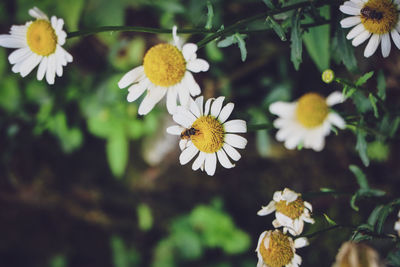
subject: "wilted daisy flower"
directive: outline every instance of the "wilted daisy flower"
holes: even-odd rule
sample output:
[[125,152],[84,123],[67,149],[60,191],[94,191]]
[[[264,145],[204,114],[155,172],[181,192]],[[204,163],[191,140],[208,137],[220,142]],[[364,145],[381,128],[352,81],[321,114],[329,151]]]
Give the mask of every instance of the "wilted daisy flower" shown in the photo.
[[246,133],[247,129],[246,122],[242,120],[233,120],[227,121],[234,107],[234,103],[229,103],[223,106],[224,97],[212,98],[207,100],[203,112],[203,97],[199,96],[195,101],[191,99],[189,107],[181,106],[177,107],[176,111],[173,115],[174,120],[178,125],[167,128],[167,132],[174,135],[180,135],[181,139],[179,144],[182,152],[179,158],[181,165],[186,164],[198,154],[199,154],[192,166],[193,170],[201,169],[206,171],[207,175],[214,175],[216,169],[217,159],[224,168],[231,168],[235,166],[228,158],[227,155],[234,161],[238,161],[241,157],[239,153],[235,148],[244,149],[247,143],[246,139],[234,133]]
[[155,105],[167,94],[167,108],[169,113],[172,114],[176,111],[178,96],[181,105],[187,105],[190,95],[195,96],[199,95],[201,91],[199,86],[194,79],[191,71],[196,73],[209,70],[209,65],[205,60],[196,58],[197,45],[192,43],[186,43],[181,49],[180,40],[176,33],[177,29],[174,25],[173,32],[174,45],[165,43],[156,45],[149,49],[145,55],[143,65],[135,68],[124,75],[117,85],[122,89],[129,86],[127,100],[132,102],[139,98],[147,89],[147,93],[140,105],[138,111],[139,115],[144,115],[151,111]]
[[8,48],[18,48],[10,54],[8,58],[10,63],[15,65],[11,68],[14,73],[19,73],[23,77],[27,76],[38,64],[37,79],[42,80],[46,75],[46,79],[49,84],[54,84],[55,75],[61,77],[63,73],[63,66],[66,66],[68,62],[72,62],[73,59],[71,55],[61,47],[65,42],[67,34],[62,30],[64,23],[63,19],[58,19],[53,15],[50,21],[47,16],[40,10],[36,7],[29,10],[29,14],[37,20],[29,21],[24,25],[16,26],[12,26],[9,34],[0,35],[0,46]]
[[353,39],[352,44],[354,46],[358,46],[370,38],[370,39],[364,51],[364,56],[369,57],[375,53],[380,43],[383,57],[387,57],[390,53],[391,47],[390,34],[395,45],[400,49],[400,37],[399,33],[400,29],[399,18],[400,3],[399,0],[352,0],[346,2],[340,6],[340,10],[344,13],[353,16],[345,18],[341,22],[341,27],[346,28],[355,27],[347,34],[347,39]]
[[341,129],[345,129],[345,121],[337,114],[330,111],[329,107],[336,104],[344,102],[344,98],[341,92],[332,92],[326,99],[317,93],[308,93],[304,95],[296,101],[291,103],[285,102],[276,102],[270,105],[269,109],[271,113],[280,116],[274,122],[274,126],[279,129],[276,135],[277,141],[285,141],[284,145],[288,149],[295,149],[300,143],[305,148],[311,148],[317,151],[321,151],[326,143],[324,139],[330,132],[332,124]]
[[399,220],[395,223],[394,228],[394,230],[398,231],[398,235],[400,236],[400,210],[398,214]]
[[331,267],[345,267],[349,266],[354,267],[377,267],[381,266],[378,253],[372,248],[364,244],[352,242],[345,242],[341,246],[337,255],[336,256],[336,262]]
[[293,239],[280,231],[281,230],[275,230],[265,231],[260,235],[256,251],[257,252],[258,260],[257,267],[296,267],[301,265],[302,260],[300,256],[296,254],[296,249],[299,248],[304,247],[308,245],[308,240],[305,238],[298,238],[293,241]]
[[302,233],[304,226],[304,222],[313,224],[315,222],[311,217],[310,212],[312,212],[312,206],[309,202],[305,201],[301,198],[301,194],[299,194],[287,188],[282,191],[275,192],[273,196],[273,200],[266,206],[256,213],[260,216],[264,216],[270,214],[275,211],[276,218],[273,222],[273,226],[276,228],[283,226],[284,234],[288,231],[294,236],[299,235]]

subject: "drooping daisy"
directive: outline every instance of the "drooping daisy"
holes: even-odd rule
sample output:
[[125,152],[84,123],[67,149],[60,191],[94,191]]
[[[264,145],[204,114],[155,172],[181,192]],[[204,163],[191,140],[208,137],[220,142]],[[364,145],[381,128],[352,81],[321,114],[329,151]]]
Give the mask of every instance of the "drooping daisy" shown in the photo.
[[305,201],[301,198],[301,194],[299,194],[287,188],[282,191],[278,191],[274,193],[273,198],[268,205],[263,207],[257,214],[260,216],[264,216],[270,214],[275,211],[276,218],[273,222],[273,226],[276,228],[284,226],[283,227],[284,234],[288,231],[294,236],[299,235],[302,233],[304,226],[304,222],[313,224],[314,220],[311,218],[312,206],[309,202]]
[[296,254],[296,249],[307,246],[308,242],[307,238],[298,238],[293,241],[293,239],[280,231],[281,230],[276,229],[276,230],[265,231],[260,235],[256,251],[257,252],[258,260],[257,267],[298,267],[302,262],[302,258]]
[[398,214],[399,220],[397,221],[396,222],[394,226],[394,230],[396,230],[397,231],[399,236],[400,236],[400,210]]
[[129,86],[127,100],[132,102],[139,98],[147,89],[147,93],[139,107],[138,114],[144,115],[151,111],[155,105],[167,94],[167,108],[169,113],[173,114],[177,107],[177,99],[178,97],[181,105],[186,105],[189,101],[190,96],[196,96],[200,94],[200,88],[194,79],[191,71],[196,73],[209,70],[209,65],[205,60],[196,58],[197,45],[189,42],[181,47],[181,42],[176,33],[178,29],[174,25],[173,32],[174,45],[165,43],[156,45],[149,49],[145,55],[143,65],[135,68],[124,75],[117,85],[122,89]]
[[344,98],[341,92],[336,91],[330,94],[326,99],[317,93],[308,93],[304,95],[298,100],[292,103],[282,102],[276,102],[270,105],[269,109],[271,113],[280,116],[274,122],[274,126],[279,129],[276,135],[277,141],[285,141],[284,145],[288,149],[295,149],[300,143],[305,148],[311,148],[316,151],[320,151],[324,148],[325,142],[324,137],[330,134],[331,124],[341,129],[345,129],[345,121],[336,113],[330,111],[329,107],[336,104],[344,102]]
[[63,67],[74,60],[68,52],[61,47],[65,42],[67,34],[63,31],[64,20],[52,16],[50,21],[46,15],[36,7],[29,10],[29,14],[37,20],[29,21],[24,25],[16,26],[12,26],[9,34],[0,35],[0,46],[8,48],[18,48],[9,55],[8,59],[10,63],[14,65],[11,70],[15,73],[19,73],[23,77],[27,76],[35,67],[39,65],[37,73],[37,79],[42,80],[46,75],[46,81],[50,84],[54,84],[56,73],[60,78],[63,73]]
[[370,39],[364,51],[364,56],[369,57],[374,54],[380,44],[383,57],[387,57],[389,55],[391,48],[390,36],[391,36],[395,45],[400,49],[400,27],[399,20],[400,0],[350,0],[352,1],[347,1],[339,7],[342,12],[352,16],[346,18],[341,21],[341,27],[346,28],[355,27],[347,34],[347,39],[353,39],[352,43],[355,47],[365,42],[369,37]]
[[360,243],[352,242],[348,241],[348,242],[343,243],[339,250],[338,254],[336,256],[336,260],[332,267],[356,266],[365,267],[375,267],[384,266],[380,262],[379,254],[372,248],[364,244]]
[[234,161],[238,161],[241,157],[239,153],[235,148],[244,149],[247,143],[246,139],[234,133],[246,133],[247,129],[246,122],[242,120],[227,120],[234,108],[234,103],[229,103],[223,106],[224,97],[212,98],[206,101],[204,111],[203,108],[203,97],[199,96],[196,100],[190,99],[189,107],[182,106],[178,106],[173,116],[174,121],[180,124],[167,128],[167,132],[174,135],[180,135],[181,139],[179,145],[182,151],[179,160],[182,165],[186,164],[198,154],[199,154],[192,166],[193,170],[201,169],[206,171],[207,175],[214,175],[216,169],[217,159],[224,168],[231,168],[235,166],[228,158],[227,155]]

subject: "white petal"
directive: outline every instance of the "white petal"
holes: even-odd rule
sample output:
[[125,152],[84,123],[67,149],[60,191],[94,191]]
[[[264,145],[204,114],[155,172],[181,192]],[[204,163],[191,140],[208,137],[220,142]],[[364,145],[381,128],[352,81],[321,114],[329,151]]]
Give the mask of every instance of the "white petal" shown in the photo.
[[296,267],[300,266],[302,262],[302,258],[298,255],[296,254],[295,253],[292,261],[295,266]]
[[300,237],[302,238],[298,238],[294,240],[294,244],[296,249],[299,248],[301,248],[309,245],[308,239],[304,237]]
[[178,88],[178,93],[179,97],[180,105],[183,106],[187,107],[189,103],[190,95],[188,88],[180,86]]
[[8,59],[10,63],[10,64],[14,64],[19,62],[27,56],[27,55],[32,53],[28,47],[23,47],[25,48],[20,48],[14,51],[9,55]]
[[394,230],[399,231],[400,231],[400,221],[398,221],[395,223]]
[[119,88],[124,88],[137,81],[140,76],[144,73],[144,69],[143,66],[140,66],[133,69],[124,75],[118,83]]
[[381,39],[380,35],[376,34],[373,34],[368,43],[364,51],[364,56],[367,58],[373,55],[377,49],[379,45]]
[[240,149],[244,149],[247,143],[247,140],[243,137],[235,134],[231,134],[227,133],[229,134],[225,134],[225,142],[233,147],[239,148]]
[[200,96],[196,98],[195,102],[198,107],[200,111],[200,114],[203,115],[203,96]]
[[287,203],[289,203],[295,201],[298,197],[299,195],[295,192],[287,188],[285,188],[282,193],[282,199],[287,201]]
[[381,44],[381,48],[382,56],[385,58],[389,56],[391,48],[391,43],[389,33],[388,33],[381,35],[382,37]]
[[263,206],[262,209],[257,212],[257,215],[262,216],[268,215],[275,211],[276,209],[276,202],[274,201],[270,201],[268,205],[267,206]]
[[183,150],[188,146],[189,142],[187,139],[181,139],[179,142],[179,146],[181,150]]
[[171,126],[166,129],[167,133],[174,135],[180,135],[185,129],[185,128],[178,125],[173,125],[175,126]]
[[209,112],[211,104],[212,101],[216,99],[213,98],[211,98],[207,100],[205,104],[204,116],[207,116]]
[[191,112],[194,116],[198,118],[202,115],[198,105],[196,103],[191,97],[190,99],[190,107],[189,107]]
[[360,10],[362,9],[355,7],[354,7],[347,5],[341,5],[339,9],[344,13],[350,15],[360,15]]
[[217,154],[218,160],[223,167],[228,169],[231,168],[235,167],[235,164],[232,164],[225,153],[222,149],[221,149],[217,151]]
[[193,122],[186,116],[182,114],[178,113],[175,113],[173,116],[173,120],[185,128],[190,128]]
[[352,16],[341,20],[340,23],[343,29],[344,28],[349,28],[354,26],[362,22],[359,16]]
[[194,170],[198,170],[200,167],[204,165],[205,159],[207,154],[201,151],[200,151],[199,155],[195,160],[192,165],[192,169]]
[[332,93],[326,98],[326,102],[328,106],[332,106],[337,104],[342,103],[345,101],[345,97],[343,96],[342,92],[336,91]]
[[364,31],[357,35],[352,41],[352,45],[356,47],[365,42],[371,35],[371,33],[366,30],[364,30]]
[[354,38],[359,35],[363,32],[365,31],[365,26],[364,28],[363,24],[360,24],[354,27],[354,28],[350,30],[346,37],[349,40]]
[[209,67],[209,66],[208,62],[203,59],[194,59],[196,60],[189,61],[186,66],[187,69],[195,73],[208,71]]
[[280,223],[280,224],[284,226],[289,226],[290,228],[293,224],[293,220],[287,216],[279,212],[276,212],[276,218]]
[[45,13],[42,12],[39,8],[35,7],[31,9],[30,9],[28,13],[29,13],[29,15],[35,18],[40,19],[44,19],[48,20],[48,18]]
[[279,116],[285,118],[293,117],[296,107],[296,103],[291,103],[278,101],[273,103],[269,106],[269,110],[271,113]]
[[196,52],[198,48],[196,44],[192,43],[188,43],[184,45],[182,49],[182,53],[186,61],[187,62],[188,62],[196,58]]
[[282,226],[282,224],[276,219],[274,219],[272,223],[272,225],[275,227],[273,228],[278,228]]
[[63,73],[63,69],[62,64],[60,61],[57,57],[56,55],[56,73],[58,77],[62,77]]
[[247,132],[247,128],[246,123],[244,120],[240,120],[238,119],[236,120],[230,120],[223,124],[225,131],[229,133],[245,133]]
[[168,112],[171,114],[173,114],[176,112],[177,104],[177,90],[176,86],[172,86],[169,88],[168,89],[166,103]]
[[2,34],[4,35],[0,35],[0,46],[7,48],[22,48],[27,46],[25,39],[23,37],[19,37],[6,34]]
[[181,114],[188,118],[191,122],[192,125],[193,123],[197,118],[186,108],[181,106],[178,106],[176,110],[176,113],[174,114]]
[[148,87],[150,82],[146,78],[146,80],[140,82],[132,85],[128,88],[128,92],[127,99],[128,102],[132,102],[138,99],[145,91]]
[[180,160],[180,164],[183,165],[187,164],[190,160],[194,158],[195,156],[199,151],[194,145],[190,145],[185,150],[184,149],[180,155],[179,160]]
[[224,123],[228,118],[231,114],[233,110],[234,106],[234,104],[232,103],[227,103],[222,109],[218,117],[219,122]]
[[193,76],[190,72],[186,71],[183,79],[182,80],[183,86],[184,86],[189,90],[190,94],[190,95],[195,96],[199,95],[201,92],[200,86],[198,85]]
[[312,206],[309,202],[305,201],[303,202],[306,208],[311,212],[312,212]]
[[34,53],[32,53],[29,58],[25,60],[23,65],[21,66],[20,71],[21,76],[24,77],[28,75],[40,62],[42,58],[42,56],[40,56]]
[[211,107],[211,111],[210,115],[211,115],[217,118],[221,110],[223,102],[225,98],[226,97],[220,96],[212,103]]
[[223,146],[224,151],[228,154],[231,159],[235,161],[238,161],[241,157],[240,153],[234,148],[231,146],[225,143]]
[[153,88],[149,88],[147,94],[141,103],[138,110],[138,114],[141,115],[145,115],[150,112],[153,108],[165,95],[167,90],[165,88],[159,87],[155,87]]
[[172,33],[174,42],[176,47],[178,47],[178,49],[181,49],[181,41],[177,34],[177,27],[175,24],[172,29]]
[[55,59],[55,55],[53,54],[48,57],[47,67],[46,74],[46,80],[48,83],[49,84],[54,84],[55,77],[56,65]]
[[317,136],[312,140],[312,142],[310,148],[311,148],[317,152],[322,151],[322,148],[323,150],[325,144],[325,140],[324,136],[319,136],[321,135]]
[[205,170],[208,175],[213,176],[215,174],[216,166],[216,160],[217,162],[216,154],[214,153],[210,153],[206,155],[205,164]]
[[344,129],[346,125],[346,123],[342,117],[336,113],[332,112],[330,112],[327,119],[332,124],[341,129]]
[[43,57],[43,58],[39,65],[37,73],[37,78],[40,82],[43,79],[46,72],[47,68],[48,57]]
[[[301,142],[303,138],[303,133],[301,132],[292,132],[292,134],[286,137],[285,140],[284,145],[286,149],[292,150],[296,148]],[[288,133],[290,133],[289,131]]]
[[400,48],[400,36],[396,29],[393,29],[391,33],[392,38],[394,43],[399,50]]

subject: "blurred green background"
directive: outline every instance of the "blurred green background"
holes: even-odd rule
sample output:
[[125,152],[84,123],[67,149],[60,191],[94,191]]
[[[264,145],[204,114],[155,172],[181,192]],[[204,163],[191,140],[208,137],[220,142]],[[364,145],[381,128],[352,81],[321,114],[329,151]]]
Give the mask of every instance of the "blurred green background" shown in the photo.
[[[358,188],[355,178],[348,168],[349,164],[363,165],[355,149],[356,139],[350,130],[329,136],[324,151],[319,153],[308,150],[288,151],[274,140],[274,129],[247,133],[248,144],[235,168],[231,171],[218,166],[215,177],[191,170],[191,164],[181,166],[178,161],[179,153],[176,137],[166,135],[165,128],[173,124],[162,101],[149,115],[137,116],[138,101],[131,103],[126,102],[127,91],[118,89],[117,83],[124,73],[141,64],[145,51],[154,44],[171,40],[171,34],[122,33],[110,32],[81,38],[68,39],[65,48],[74,56],[74,62],[66,67],[62,78],[57,78],[54,87],[36,80],[36,69],[24,79],[12,73],[7,58],[11,50],[0,48],[0,266],[48,266],[52,267],[81,266],[184,266],[247,267],[256,266],[257,260],[255,250],[259,234],[272,227],[273,216],[257,217],[256,212],[271,200],[273,192],[288,187],[299,192],[311,192],[326,188],[352,193]],[[236,104],[232,118],[244,119],[250,124],[269,123],[273,117],[268,112],[269,103],[279,100],[290,101],[309,91],[316,91],[324,95],[341,88],[334,85],[326,85],[320,79],[320,71],[330,66],[339,74],[350,78],[370,70],[381,70],[385,76],[388,98],[393,105],[399,105],[400,53],[394,48],[389,59],[383,60],[379,55],[369,60],[361,58],[362,48],[356,51],[359,71],[351,74],[340,64],[341,56],[334,51],[339,42],[336,23],[312,29],[304,37],[305,51],[299,72],[290,63],[290,41],[283,41],[272,31],[261,31],[246,36],[247,59],[243,63],[237,45],[219,49],[214,41],[198,52],[199,56],[210,61],[210,71],[195,75],[206,98],[222,95]],[[68,32],[105,25],[123,25],[170,28],[175,24],[180,28],[203,28],[207,21],[207,1],[143,0],[120,1],[85,0],[2,0],[0,4],[0,33],[6,34],[12,24],[23,24],[29,19],[28,11],[34,4],[48,14],[63,18]],[[399,197],[399,141],[367,139],[371,165],[365,171],[371,185],[387,192],[388,199]],[[307,233],[329,226],[323,213],[339,223],[358,225],[364,222],[376,204],[373,200],[360,201],[358,214],[349,207],[349,194],[340,197],[320,196],[307,199],[314,205],[315,225],[305,227]],[[341,243],[350,238],[351,230],[338,230],[319,235],[311,240],[311,245],[298,251],[303,258],[303,266],[330,266]],[[218,28],[267,9],[262,1],[232,0],[213,0],[213,27]],[[387,241],[378,241],[372,244],[385,258],[391,246]],[[338,107],[339,112],[354,112],[353,104],[348,102]],[[395,214],[391,214],[384,228],[392,234]],[[204,35],[180,35],[189,41],[198,42]],[[262,19],[250,26],[259,29],[269,28]],[[323,10],[326,17],[338,15],[337,10]],[[373,108],[361,97],[365,110]],[[377,82],[371,80],[367,85],[374,89]]]

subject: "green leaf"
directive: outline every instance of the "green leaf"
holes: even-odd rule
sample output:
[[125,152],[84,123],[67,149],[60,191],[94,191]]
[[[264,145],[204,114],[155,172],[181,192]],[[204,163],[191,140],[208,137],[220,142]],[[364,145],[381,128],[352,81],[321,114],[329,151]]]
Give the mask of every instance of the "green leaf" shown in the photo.
[[208,0],[207,3],[207,11],[208,9],[207,16],[207,22],[205,26],[205,29],[209,29],[208,30],[212,28],[212,22],[214,15],[213,7],[211,3],[212,2]]
[[12,76],[6,76],[5,78],[1,78],[0,81],[0,108],[10,113],[15,112],[19,109],[21,101],[21,96],[20,89],[18,85],[17,80]]
[[120,267],[139,266],[140,255],[138,253],[134,248],[127,248],[122,238],[116,235],[112,236],[110,241],[110,245],[112,252],[113,267]]
[[366,73],[363,75],[357,80],[355,85],[358,87],[363,85],[374,75],[374,71],[372,71],[367,73]]
[[57,3],[56,7],[57,11],[57,14],[65,20],[65,23],[68,29],[68,31],[73,31],[78,30],[79,19],[80,19],[83,9],[85,1],[83,0],[72,0],[66,1],[62,0],[58,0]]
[[351,208],[352,208],[356,211],[358,212],[359,210],[358,206],[355,203],[358,197],[359,197],[358,192],[357,192],[351,197],[350,204]]
[[354,174],[361,189],[368,189],[370,188],[365,174],[363,172],[358,166],[354,165],[349,165],[349,168],[353,173]]
[[374,115],[377,119],[379,116],[378,109],[376,103],[377,103],[377,99],[375,97],[371,92],[369,95],[369,99],[374,112]]
[[302,62],[302,41],[300,28],[300,24],[301,16],[302,12],[300,11],[295,13],[292,17],[291,24],[292,24],[291,31],[291,60],[293,63],[296,70],[298,70],[301,62]]
[[400,267],[400,250],[398,247],[395,251],[391,251],[387,257],[387,260],[388,262],[391,266]]
[[377,233],[381,234],[383,230],[383,226],[389,214],[393,211],[393,207],[390,205],[385,205],[381,210],[377,219],[376,225],[375,228],[377,232]]
[[112,134],[108,137],[106,145],[106,150],[108,162],[112,172],[117,178],[121,178],[125,171],[128,160],[129,147],[129,143],[127,138],[124,133],[123,128],[119,127],[114,129]]
[[57,255],[51,258],[49,265],[51,267],[66,267],[68,266],[66,257],[64,256],[66,255]]
[[236,40],[235,35],[230,35],[232,36],[229,36],[222,40],[217,43],[217,47],[223,48],[231,46],[233,44],[237,43],[237,38]]
[[351,44],[346,38],[346,34],[344,29],[339,25],[337,25],[336,29],[337,29],[336,33],[338,54],[341,59],[341,60],[345,66],[348,70],[353,72],[357,70],[357,61],[354,54],[354,48]]
[[147,231],[151,229],[153,225],[153,218],[152,213],[150,207],[146,204],[142,203],[137,206],[137,211],[138,223],[139,229],[143,231]]
[[271,28],[272,28],[282,41],[286,41],[287,39],[285,33],[285,32],[279,23],[278,23],[270,16],[268,16],[266,20],[266,21]]
[[382,70],[381,69],[378,73],[377,78],[377,86],[378,90],[377,95],[383,100],[387,99],[386,98],[386,82],[384,74]]
[[247,55],[247,51],[245,42],[241,34],[237,33],[236,32],[235,37],[237,40],[238,46],[240,50],[241,56],[241,60],[244,62],[246,59]]
[[[330,54],[331,56],[330,47],[330,25],[320,25],[322,26],[313,27],[308,29],[308,32],[303,33],[302,37],[306,48],[310,56],[314,62],[317,66],[320,72],[322,72],[329,68],[330,62]],[[329,14],[330,10],[329,6],[325,6],[320,9],[324,18],[329,19]]]
[[273,9],[275,8],[275,6],[272,2],[271,0],[263,0],[263,1],[267,6],[268,8]]
[[328,224],[334,226],[332,225],[337,225],[337,223],[331,219],[328,215],[324,213],[324,215],[323,213],[324,217],[328,223]]
[[365,137],[366,139],[366,134],[363,130],[357,129],[357,141],[355,149],[357,150],[362,161],[365,166],[368,167],[370,162],[367,153],[367,143]]
[[380,206],[375,207],[373,211],[371,213],[368,219],[368,223],[369,225],[374,227],[378,219],[379,215],[381,211],[384,206],[382,205],[378,205]]

